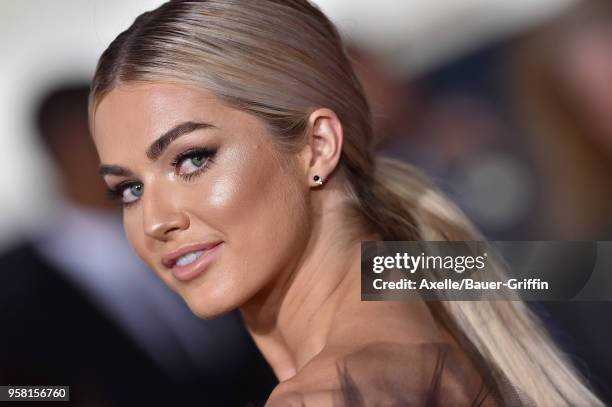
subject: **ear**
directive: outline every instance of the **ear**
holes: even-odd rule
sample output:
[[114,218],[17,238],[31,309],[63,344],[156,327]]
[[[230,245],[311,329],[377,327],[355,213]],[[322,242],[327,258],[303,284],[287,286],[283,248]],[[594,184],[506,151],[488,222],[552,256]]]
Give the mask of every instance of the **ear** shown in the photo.
[[341,155],[343,142],[343,130],[342,125],[338,117],[332,110],[325,108],[319,108],[311,113],[308,118],[307,127],[308,142],[305,147],[304,156],[305,173],[308,177],[306,181],[311,187],[319,187],[325,183],[331,175],[338,164]]

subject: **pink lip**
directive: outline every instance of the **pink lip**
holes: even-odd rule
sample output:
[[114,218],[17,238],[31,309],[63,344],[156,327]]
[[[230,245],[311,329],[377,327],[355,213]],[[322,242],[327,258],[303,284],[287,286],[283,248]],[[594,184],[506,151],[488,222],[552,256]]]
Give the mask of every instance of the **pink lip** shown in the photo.
[[[184,282],[192,280],[204,272],[211,262],[217,258],[220,253],[222,242],[218,242],[192,245],[184,247],[163,258],[162,262],[172,273],[177,280]],[[183,255],[192,252],[200,251],[205,249],[205,252],[198,258],[194,262],[184,266],[177,266],[176,261]]]

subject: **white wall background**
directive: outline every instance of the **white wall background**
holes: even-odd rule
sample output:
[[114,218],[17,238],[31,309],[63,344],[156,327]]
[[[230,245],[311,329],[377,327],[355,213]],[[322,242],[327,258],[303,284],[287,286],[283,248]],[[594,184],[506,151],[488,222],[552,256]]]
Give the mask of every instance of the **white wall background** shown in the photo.
[[[0,247],[37,226],[47,215],[55,197],[56,182],[51,168],[35,139],[32,125],[29,121],[30,107],[45,87],[59,80],[90,77],[98,57],[108,43],[139,14],[160,4],[161,0],[1,0],[0,6],[0,142]],[[403,74],[417,73],[479,45],[524,28],[560,11],[576,0],[362,0],[318,0],[318,4],[338,25],[345,34],[386,58],[392,68]]]

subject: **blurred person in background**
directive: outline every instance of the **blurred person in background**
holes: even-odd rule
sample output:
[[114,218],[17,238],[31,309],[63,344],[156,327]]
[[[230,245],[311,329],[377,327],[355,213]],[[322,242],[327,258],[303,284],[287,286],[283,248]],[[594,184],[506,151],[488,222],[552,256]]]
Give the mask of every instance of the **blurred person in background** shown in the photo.
[[125,240],[119,212],[105,196],[105,187],[97,173],[97,155],[89,134],[87,112],[88,85],[76,83],[57,86],[45,94],[35,113],[40,138],[58,169],[63,195],[48,223],[28,241],[20,243],[0,257],[0,384],[29,385],[69,385],[73,405],[113,406],[156,405],[244,405],[247,401],[265,397],[276,381],[235,313],[212,321],[203,321],[195,317],[180,298],[165,287],[134,254]]
[[[530,149],[540,182],[543,200],[539,213],[539,239],[560,240],[612,240],[612,4],[608,1],[590,0],[581,2],[566,13],[548,24],[538,28],[522,38],[510,52],[510,63],[507,70],[509,90],[517,119],[524,131],[524,142]],[[612,337],[612,302],[547,302],[534,305],[553,333],[608,402],[612,404],[612,354],[608,348]],[[612,292],[612,284],[604,282],[603,292]]]

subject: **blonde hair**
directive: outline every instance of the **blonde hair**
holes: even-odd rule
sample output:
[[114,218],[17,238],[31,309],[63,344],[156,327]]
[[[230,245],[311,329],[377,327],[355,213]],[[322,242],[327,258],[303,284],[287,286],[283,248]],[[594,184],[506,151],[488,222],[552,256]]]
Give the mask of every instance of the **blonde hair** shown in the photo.
[[[317,108],[326,107],[334,111],[342,122],[345,136],[338,170],[346,177],[346,195],[350,203],[349,212],[358,216],[368,230],[377,232],[384,240],[480,240],[478,232],[462,214],[411,166],[386,158],[374,158],[374,141],[369,107],[361,85],[345,52],[337,30],[321,11],[306,0],[208,0],[204,1],[171,1],[154,10],[140,15],[131,26],[114,40],[100,58],[92,84],[90,99],[90,115],[105,94],[120,84],[135,81],[168,81],[197,86],[211,91],[230,106],[246,111],[262,119],[268,126],[279,145],[290,150],[302,144],[308,114]],[[556,347],[524,303],[519,301],[437,301],[428,303],[433,313],[463,344],[471,355],[494,379],[506,402],[524,405],[560,406],[581,405],[603,405],[583,383],[579,375]]]

